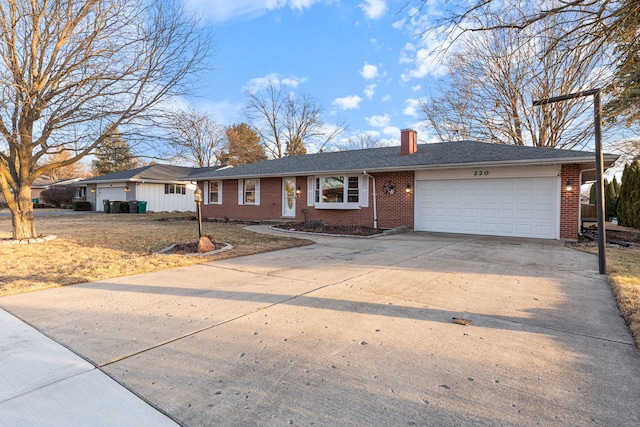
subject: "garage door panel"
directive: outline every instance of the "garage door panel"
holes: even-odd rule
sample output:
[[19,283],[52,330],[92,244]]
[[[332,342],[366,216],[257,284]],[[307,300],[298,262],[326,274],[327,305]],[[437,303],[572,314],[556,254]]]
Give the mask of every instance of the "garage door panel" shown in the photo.
[[539,177],[533,178],[438,180],[420,180],[416,182],[416,218],[414,226],[416,230],[523,237],[559,238],[558,218],[559,214],[559,182],[557,177]]

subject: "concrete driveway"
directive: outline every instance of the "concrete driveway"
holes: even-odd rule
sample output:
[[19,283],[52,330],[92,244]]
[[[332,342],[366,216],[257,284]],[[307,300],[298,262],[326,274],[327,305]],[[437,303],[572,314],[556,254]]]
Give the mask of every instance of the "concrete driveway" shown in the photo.
[[[605,277],[597,274],[597,257],[565,248],[558,242],[410,233],[372,239],[318,238],[315,245],[153,273],[77,285],[0,299],[0,306],[81,355],[184,426],[271,426],[294,425],[337,426],[576,426],[581,425],[640,426],[640,359],[617,309]],[[454,324],[452,316],[472,320],[472,327]]]

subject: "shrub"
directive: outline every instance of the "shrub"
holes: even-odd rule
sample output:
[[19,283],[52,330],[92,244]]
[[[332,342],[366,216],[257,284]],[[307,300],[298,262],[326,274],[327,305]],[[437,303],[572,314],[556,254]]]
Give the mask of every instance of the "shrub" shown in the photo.
[[91,203],[87,201],[73,201],[72,204],[72,209],[75,211],[90,211],[91,209]]
[[636,158],[632,163],[625,166],[622,177],[617,214],[620,225],[637,228],[640,228],[640,163]]
[[[605,219],[609,219],[612,217],[616,217],[619,200],[620,185],[617,182],[616,178],[614,177],[612,182],[608,182],[605,178],[604,183],[604,192],[603,196],[605,208]],[[595,182],[591,187],[590,194],[589,204],[596,205],[596,198],[597,186]]]
[[75,192],[75,187],[69,186],[57,186],[41,191],[40,197],[44,202],[52,205],[59,208],[64,205],[68,206],[72,204],[73,199]]

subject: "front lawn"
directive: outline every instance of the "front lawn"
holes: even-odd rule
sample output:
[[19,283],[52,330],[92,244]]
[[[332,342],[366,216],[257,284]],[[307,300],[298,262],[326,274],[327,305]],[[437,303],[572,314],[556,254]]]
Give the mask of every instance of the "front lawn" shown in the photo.
[[622,315],[630,329],[635,340],[637,348],[640,350],[640,250],[607,248],[606,252],[607,256],[607,270],[609,277],[609,282],[615,295],[618,306]]
[[[167,219],[189,215],[171,214],[106,214],[88,213],[69,215],[46,215],[36,217],[36,228],[39,234],[59,236],[54,240],[41,244],[0,245],[0,296],[54,287],[207,262],[215,260],[300,246],[312,243],[311,241],[290,237],[265,235],[252,232],[239,225],[224,223],[203,223],[203,233],[213,236],[215,240],[233,245],[234,249],[218,254],[194,257],[179,255],[155,255],[151,253],[173,244],[197,240],[197,221]],[[0,239],[11,238],[11,217],[0,217]]]

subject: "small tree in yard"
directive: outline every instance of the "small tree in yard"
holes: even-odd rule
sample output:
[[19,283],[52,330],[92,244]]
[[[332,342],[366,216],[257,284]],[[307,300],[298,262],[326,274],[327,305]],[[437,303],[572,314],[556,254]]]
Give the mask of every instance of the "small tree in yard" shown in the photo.
[[618,205],[617,214],[620,225],[629,227],[640,228],[640,162],[636,158],[631,164],[627,164],[624,169],[621,182],[619,203]]
[[58,208],[68,206],[72,204],[76,188],[71,186],[56,186],[45,190],[41,192],[40,197],[45,203],[52,205]]
[[[73,1],[13,0],[0,3],[0,190],[12,214],[12,231],[14,240],[36,237],[31,198],[31,185],[36,178],[58,168],[70,165],[90,154],[119,128],[152,124],[162,103],[174,95],[185,94],[187,77],[198,69],[209,50],[210,42],[195,21],[186,15],[179,0],[95,0]],[[66,149],[71,155],[68,159],[56,160],[50,156]]]

